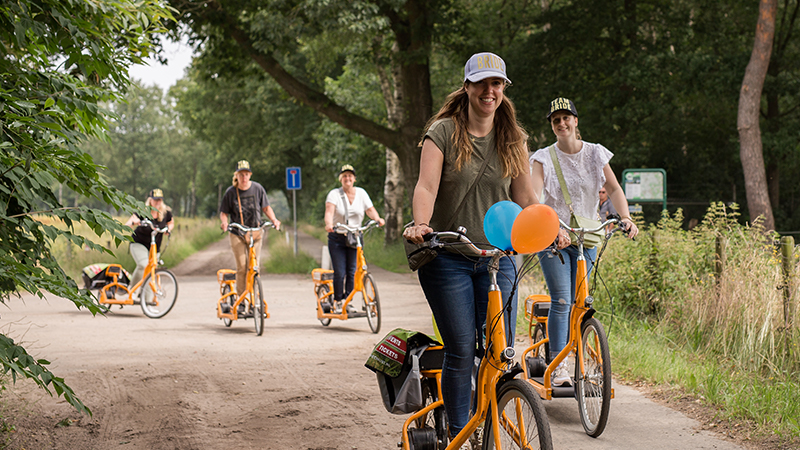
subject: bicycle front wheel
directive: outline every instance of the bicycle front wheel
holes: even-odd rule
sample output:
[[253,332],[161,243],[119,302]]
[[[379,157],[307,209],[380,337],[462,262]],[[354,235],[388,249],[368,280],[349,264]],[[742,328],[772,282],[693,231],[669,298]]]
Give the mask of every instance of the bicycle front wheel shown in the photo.
[[251,305],[255,325],[255,329],[257,336],[261,336],[263,332],[266,306],[263,297],[262,285],[259,277],[256,275],[253,281],[253,297]]
[[[498,392],[499,430],[500,445],[502,450],[517,449],[524,449],[528,450],[537,449],[552,450],[553,447],[548,418],[540,397],[528,382],[517,379],[512,379],[502,385]],[[487,450],[496,450],[491,414],[487,415],[484,427],[483,442],[482,449]]]
[[178,285],[175,277],[168,269],[156,269],[154,274],[146,277],[140,290],[140,302],[143,312],[147,317],[154,318],[160,318],[166,315],[174,306],[178,292]]
[[364,275],[362,292],[363,296],[364,308],[366,312],[369,325],[373,333],[378,333],[381,325],[381,317],[379,295],[371,274],[368,273]]
[[[582,342],[577,357],[575,373],[576,389],[581,421],[587,435],[597,437],[601,435],[607,423],[610,408],[611,396],[611,368],[609,348],[607,338],[601,323],[596,318],[591,318],[582,324]],[[584,374],[580,373],[581,361],[585,370]]]

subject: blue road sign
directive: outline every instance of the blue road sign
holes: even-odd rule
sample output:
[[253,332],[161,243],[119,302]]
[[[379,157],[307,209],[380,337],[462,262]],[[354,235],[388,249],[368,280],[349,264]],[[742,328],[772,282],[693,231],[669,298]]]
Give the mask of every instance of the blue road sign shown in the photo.
[[286,167],[286,180],[287,190],[297,190],[301,189],[302,185],[301,180],[301,167]]

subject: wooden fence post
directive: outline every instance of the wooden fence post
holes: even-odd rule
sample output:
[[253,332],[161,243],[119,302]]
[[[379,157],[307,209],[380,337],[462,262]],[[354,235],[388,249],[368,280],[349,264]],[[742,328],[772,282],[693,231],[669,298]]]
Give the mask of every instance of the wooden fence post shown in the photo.
[[794,260],[793,256],[794,246],[794,239],[790,236],[783,236],[780,241],[783,278],[783,286],[782,284],[783,295],[784,323],[787,329],[793,321],[793,311],[791,311],[791,305],[794,282],[793,284]]

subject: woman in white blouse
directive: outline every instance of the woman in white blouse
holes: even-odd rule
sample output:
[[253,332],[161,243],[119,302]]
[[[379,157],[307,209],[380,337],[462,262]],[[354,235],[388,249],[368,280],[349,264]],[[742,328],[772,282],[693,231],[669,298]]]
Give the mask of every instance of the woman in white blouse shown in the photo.
[[370,198],[364,189],[355,186],[356,177],[353,165],[343,165],[340,171],[339,178],[342,186],[329,192],[326,199],[326,206],[324,218],[325,228],[328,233],[328,247],[334,272],[334,293],[333,298],[335,302],[332,308],[336,311],[341,311],[341,301],[349,295],[353,288],[356,268],[356,249],[348,247],[344,231],[334,232],[334,226],[338,223],[347,224],[354,227],[361,226],[365,214],[382,226],[386,223],[379,215]]
[[[598,215],[599,191],[604,188],[615,209],[621,213],[623,226],[629,230],[629,237],[635,237],[639,230],[629,217],[627,201],[614,173],[609,164],[613,154],[601,144],[589,143],[582,140],[578,128],[578,114],[573,102],[565,98],[557,98],[551,102],[547,118],[557,139],[553,145],[572,203],[573,210],[577,216],[596,219]],[[550,358],[555,357],[567,344],[569,315],[576,291],[575,276],[578,252],[567,231],[560,228],[557,240],[557,246],[565,263],[547,249],[538,254],[551,298],[551,305],[548,317],[548,329]],[[563,222],[570,223],[570,210],[565,202],[549,146],[536,151],[530,158],[534,190],[539,196],[541,202],[552,207]],[[563,361],[555,370],[553,376],[553,385],[563,385],[571,382],[566,365]],[[587,263],[587,282],[597,251],[594,247],[584,251]]]

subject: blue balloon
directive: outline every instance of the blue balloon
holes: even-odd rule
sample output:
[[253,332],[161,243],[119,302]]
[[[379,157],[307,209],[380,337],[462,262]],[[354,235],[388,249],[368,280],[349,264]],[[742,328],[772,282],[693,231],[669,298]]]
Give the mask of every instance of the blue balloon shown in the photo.
[[490,244],[504,250],[512,250],[511,237],[511,231],[516,218],[522,210],[519,205],[511,201],[501,201],[491,206],[485,216],[483,224],[485,234]]

